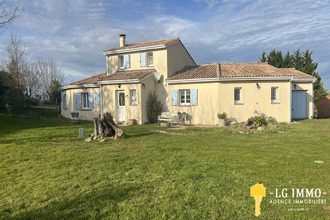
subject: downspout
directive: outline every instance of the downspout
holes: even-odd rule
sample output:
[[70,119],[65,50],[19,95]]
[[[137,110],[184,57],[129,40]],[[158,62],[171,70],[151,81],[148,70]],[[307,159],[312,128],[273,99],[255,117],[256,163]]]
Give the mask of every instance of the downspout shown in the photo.
[[292,120],[292,79],[290,79],[289,84],[289,122],[293,121]]
[[103,118],[103,95],[102,84],[100,84],[100,104],[101,118]]

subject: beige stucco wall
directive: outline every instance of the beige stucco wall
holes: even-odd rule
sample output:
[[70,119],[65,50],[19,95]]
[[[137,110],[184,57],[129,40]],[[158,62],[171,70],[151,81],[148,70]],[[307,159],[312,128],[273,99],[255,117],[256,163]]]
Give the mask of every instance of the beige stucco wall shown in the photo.
[[[120,54],[112,55],[107,55],[106,58],[107,66],[107,70],[108,74],[112,74],[116,72],[119,68],[119,59],[118,57],[123,55],[125,54],[129,54],[130,56],[130,68],[126,68],[122,70],[129,70],[148,69],[153,68],[155,69],[162,74],[167,73],[167,53],[166,49],[159,49],[157,50],[149,50],[136,52]],[[140,53],[144,53],[144,52],[148,53],[152,52],[153,54],[153,66],[149,66],[143,67],[140,66]]]
[[[230,82],[221,82],[219,86],[219,107],[218,112],[220,113],[224,112],[228,113],[228,117],[234,120],[239,122],[247,120],[249,117],[254,116],[258,113],[264,114],[267,116],[275,118],[279,122],[290,122],[290,85],[289,81],[243,81],[239,82],[234,81]],[[234,91],[235,87],[242,87],[242,104],[234,104]],[[275,104],[271,102],[271,87],[278,87],[279,103]],[[258,88],[256,83],[260,84]]]
[[[217,93],[219,84],[215,82],[213,83],[204,83],[182,84],[172,84],[168,86],[169,95],[168,104],[169,111],[174,113],[181,112],[185,112],[189,115],[188,118],[189,122],[193,124],[199,124],[214,125],[218,123],[217,114],[218,110],[218,106],[219,94]],[[186,89],[197,89],[198,102],[196,106],[187,106],[183,105],[173,106],[172,103],[172,95],[171,90],[183,90]],[[179,94],[178,97],[179,100]]]
[[[141,124],[141,114],[142,116],[141,107],[141,84],[135,84],[121,84],[121,85],[120,89],[117,84],[109,85],[102,85],[102,90],[103,96],[101,100],[103,104],[103,113],[107,113],[108,112],[112,114],[115,122],[118,122],[118,113],[117,109],[118,103],[118,98],[117,94],[120,90],[125,92],[125,124],[127,123],[129,119],[136,119],[138,124]],[[137,105],[131,105],[130,102],[130,90],[136,90]]]
[[[239,122],[246,120],[250,117],[256,115],[256,112],[265,114],[267,116],[271,116],[280,122],[290,122],[290,85],[289,81],[258,81],[259,87],[258,89],[256,85],[256,81],[231,82],[194,83],[190,84],[172,84],[168,86],[169,94],[170,98],[168,102],[169,106],[169,111],[176,113],[179,112],[185,112],[189,114],[192,124],[203,124],[214,125],[218,124],[217,112],[218,113],[226,112],[231,120]],[[198,89],[198,106],[172,106],[171,99],[171,90],[175,90],[190,89]],[[234,104],[234,87],[242,87],[242,96],[243,104]],[[279,87],[279,104],[272,104],[271,99],[271,87]]]
[[[313,114],[314,106],[313,100],[314,102],[313,85],[312,83],[305,82],[307,83],[298,82],[300,83],[294,82],[293,81],[291,86],[292,90],[303,90],[307,91],[307,114],[308,118],[312,118]],[[294,86],[295,84],[296,86],[296,87]]]
[[[65,109],[61,108],[61,113],[63,117],[67,118],[71,118],[71,112],[78,112],[79,114],[79,119],[82,120],[91,120],[95,117],[98,117],[100,113],[100,105],[96,105],[95,102],[95,92],[99,92],[101,90],[98,88],[86,88],[82,89],[74,89],[62,90],[61,94],[66,94],[67,96],[68,102],[67,100],[68,105],[68,109]],[[87,110],[83,109],[77,110],[76,107],[76,93],[84,93],[87,92],[93,92],[93,110]]]
[[177,44],[170,45],[167,49],[167,66],[168,72],[166,76],[166,78],[168,78],[174,75],[176,72],[177,71],[181,70],[183,67],[188,66],[195,65],[195,64],[191,57],[187,52],[181,43],[175,43]]

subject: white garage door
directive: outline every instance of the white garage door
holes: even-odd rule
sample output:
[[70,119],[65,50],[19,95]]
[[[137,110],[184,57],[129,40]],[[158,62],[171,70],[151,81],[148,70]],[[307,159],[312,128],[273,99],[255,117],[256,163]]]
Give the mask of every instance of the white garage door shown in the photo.
[[307,118],[307,91],[303,91],[299,90],[300,91],[292,91],[292,118],[298,119]]

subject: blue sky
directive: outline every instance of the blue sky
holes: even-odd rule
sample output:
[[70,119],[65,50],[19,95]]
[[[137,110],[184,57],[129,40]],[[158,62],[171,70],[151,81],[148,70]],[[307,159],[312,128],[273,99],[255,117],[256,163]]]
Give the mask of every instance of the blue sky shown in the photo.
[[56,61],[64,70],[66,83],[100,73],[105,72],[105,58],[102,51],[113,47],[117,47],[119,43],[118,35],[122,33],[126,34],[127,43],[131,43],[179,37],[197,63],[201,64],[219,62],[257,62],[263,51],[268,52],[274,48],[279,50],[292,52],[297,49],[313,51],[313,57],[319,64],[318,70],[323,80],[326,88],[330,90],[330,2],[314,0],[279,0],[275,1],[265,0],[180,0],[157,1],[153,0],[142,1],[130,0],[102,0],[98,1],[86,0],[9,0],[6,6],[11,7],[19,2],[20,16],[6,31],[0,35],[0,51],[2,56],[4,46],[11,33],[20,36],[28,54],[32,59],[38,57],[50,58]]

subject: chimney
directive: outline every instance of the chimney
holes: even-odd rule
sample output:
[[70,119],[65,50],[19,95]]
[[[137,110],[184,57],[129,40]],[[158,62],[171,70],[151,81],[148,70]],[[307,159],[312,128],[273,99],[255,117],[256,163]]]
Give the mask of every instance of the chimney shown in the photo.
[[121,34],[119,35],[120,37],[120,47],[124,47],[126,43],[125,42],[126,35],[125,34]]

